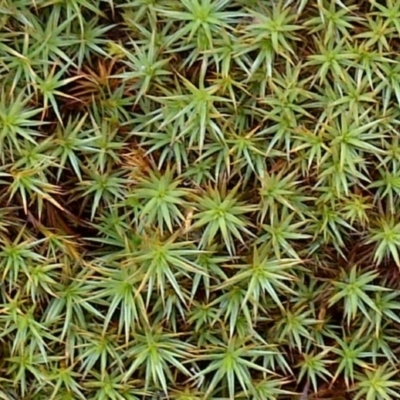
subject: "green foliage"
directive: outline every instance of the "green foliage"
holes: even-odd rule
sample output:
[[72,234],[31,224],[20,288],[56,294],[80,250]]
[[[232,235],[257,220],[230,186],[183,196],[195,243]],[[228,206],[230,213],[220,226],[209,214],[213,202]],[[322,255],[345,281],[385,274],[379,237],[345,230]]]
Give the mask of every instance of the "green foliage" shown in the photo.
[[314,399],[386,400],[400,398],[400,315],[400,154],[399,139],[400,113],[399,0],[298,0],[0,0],[0,400],[89,399],[99,400]]

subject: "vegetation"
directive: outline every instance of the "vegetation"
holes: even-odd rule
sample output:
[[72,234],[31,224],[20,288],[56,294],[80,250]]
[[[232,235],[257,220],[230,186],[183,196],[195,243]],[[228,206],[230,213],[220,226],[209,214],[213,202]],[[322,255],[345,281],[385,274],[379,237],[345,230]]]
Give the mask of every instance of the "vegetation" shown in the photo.
[[400,0],[0,0],[0,400],[89,400],[312,399],[346,399],[385,400],[400,398],[400,273]]

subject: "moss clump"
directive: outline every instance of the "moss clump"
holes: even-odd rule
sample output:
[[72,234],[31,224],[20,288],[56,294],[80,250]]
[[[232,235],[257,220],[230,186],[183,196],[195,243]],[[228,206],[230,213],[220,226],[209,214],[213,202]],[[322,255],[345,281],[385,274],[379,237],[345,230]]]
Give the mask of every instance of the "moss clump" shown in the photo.
[[400,397],[399,357],[400,177],[399,125],[400,121],[400,1],[142,0],[0,0],[0,399],[13,400],[253,399],[262,400],[302,398],[387,400]]

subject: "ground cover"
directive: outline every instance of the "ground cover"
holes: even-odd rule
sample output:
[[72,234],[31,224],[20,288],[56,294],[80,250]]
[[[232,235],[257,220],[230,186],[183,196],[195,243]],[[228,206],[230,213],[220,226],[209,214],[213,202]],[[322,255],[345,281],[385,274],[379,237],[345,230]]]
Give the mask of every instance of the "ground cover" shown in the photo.
[[0,399],[10,400],[257,399],[392,399],[400,397],[399,355],[400,179],[400,1],[284,0],[0,0]]

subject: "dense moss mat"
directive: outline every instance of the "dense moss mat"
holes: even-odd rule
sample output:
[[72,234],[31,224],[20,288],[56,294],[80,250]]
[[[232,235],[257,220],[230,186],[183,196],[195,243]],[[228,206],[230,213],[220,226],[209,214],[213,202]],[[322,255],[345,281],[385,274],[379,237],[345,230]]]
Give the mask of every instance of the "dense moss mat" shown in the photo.
[[0,400],[257,399],[392,399],[400,397],[399,357],[400,177],[400,0],[285,0],[0,0]]

